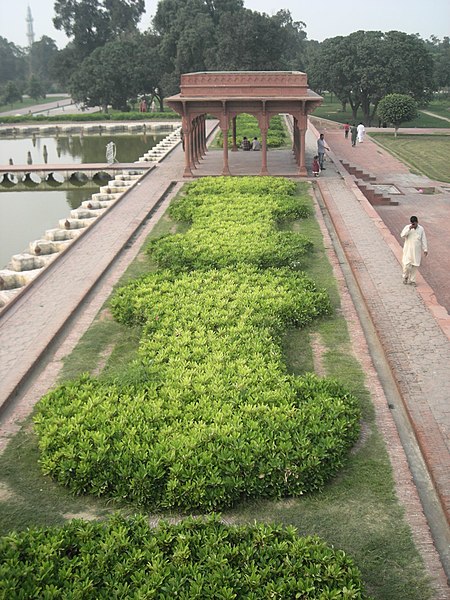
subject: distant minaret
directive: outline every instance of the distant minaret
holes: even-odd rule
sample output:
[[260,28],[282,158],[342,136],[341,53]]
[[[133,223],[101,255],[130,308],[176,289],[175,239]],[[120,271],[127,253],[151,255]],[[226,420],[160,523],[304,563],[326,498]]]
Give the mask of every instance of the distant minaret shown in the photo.
[[34,42],[34,41],[33,19],[30,6],[28,4],[27,12],[27,16],[26,20],[27,26],[27,32],[28,46],[31,47]]

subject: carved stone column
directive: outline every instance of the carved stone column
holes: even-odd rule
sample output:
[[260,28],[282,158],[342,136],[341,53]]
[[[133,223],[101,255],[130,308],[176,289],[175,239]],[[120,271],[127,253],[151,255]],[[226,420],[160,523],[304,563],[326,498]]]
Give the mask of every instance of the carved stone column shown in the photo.
[[220,119],[220,128],[222,132],[223,138],[223,166],[222,175],[226,176],[231,174],[229,169],[228,152],[228,135],[229,121],[228,114],[226,108],[224,108],[224,113]]
[[183,173],[183,177],[194,177],[191,168],[191,129],[190,120],[186,116],[182,116],[182,128],[184,140],[185,167]]
[[236,136],[236,121],[237,117],[235,115],[232,119],[232,150],[233,152],[238,151],[237,141]]

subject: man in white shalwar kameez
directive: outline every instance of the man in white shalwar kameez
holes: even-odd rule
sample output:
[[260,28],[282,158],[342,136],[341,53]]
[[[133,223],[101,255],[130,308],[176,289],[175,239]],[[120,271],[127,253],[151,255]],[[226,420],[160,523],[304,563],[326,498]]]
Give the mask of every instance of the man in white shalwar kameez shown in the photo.
[[403,263],[403,283],[416,286],[416,276],[417,270],[421,263],[422,249],[426,257],[428,253],[427,241],[424,229],[418,222],[417,216],[411,216],[410,220],[410,224],[404,227],[400,235],[404,240],[402,265]]
[[361,143],[364,141],[365,133],[365,127],[363,123],[361,121],[357,127],[357,138],[359,143]]

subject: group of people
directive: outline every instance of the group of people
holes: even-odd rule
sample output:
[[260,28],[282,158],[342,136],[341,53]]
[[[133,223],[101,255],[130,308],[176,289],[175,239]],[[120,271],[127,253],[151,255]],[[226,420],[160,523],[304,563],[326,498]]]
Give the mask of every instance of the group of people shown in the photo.
[[344,129],[345,139],[348,139],[349,133],[351,134],[351,142],[353,147],[356,147],[356,142],[362,143],[364,141],[365,133],[365,128],[364,123],[360,122],[357,127],[354,122],[351,127],[348,122],[344,124]]
[[251,151],[249,150],[260,151],[261,149],[261,144],[257,137],[255,136],[252,141],[248,140],[248,138],[244,136],[242,141],[241,144],[241,149],[245,151]]
[[[317,177],[321,171],[325,170],[324,163],[325,151],[330,149],[326,145],[323,132],[317,141],[317,155],[314,156],[312,166],[312,172],[313,176]],[[344,131],[345,139],[348,139],[349,133],[351,134],[351,142],[353,147],[356,146],[356,142],[363,143],[365,136],[365,126],[361,121],[357,127],[354,123],[351,127],[348,122],[344,124]]]
[[325,151],[330,149],[326,145],[323,132],[321,133],[317,142],[317,155],[314,156],[312,166],[312,170],[313,176],[317,177],[321,171],[325,170],[324,163],[325,155]]

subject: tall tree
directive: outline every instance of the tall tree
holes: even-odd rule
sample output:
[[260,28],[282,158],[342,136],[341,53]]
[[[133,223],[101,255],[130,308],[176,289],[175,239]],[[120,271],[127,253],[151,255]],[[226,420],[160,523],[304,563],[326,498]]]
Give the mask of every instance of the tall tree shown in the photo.
[[25,53],[22,49],[6,39],[7,38],[0,37],[0,85],[9,81],[16,81],[24,79],[26,72],[26,62]]
[[395,31],[384,33],[377,31],[357,31],[345,37],[336,37],[325,40],[310,65],[312,79],[320,84],[320,88],[329,90],[337,95],[342,102],[348,101],[351,105],[354,119],[359,106],[362,109],[365,123],[369,125],[380,99],[390,93],[410,94],[415,100],[423,102],[427,100],[433,87],[432,74],[432,58],[423,41],[416,36]]
[[432,35],[430,39],[426,41],[427,47],[430,51],[433,57],[433,76],[436,89],[441,90],[450,88],[450,37],[444,37],[442,41],[438,38]]
[[58,49],[54,40],[47,36],[43,36],[39,41],[33,43],[29,51],[30,70],[32,76],[34,76],[41,81],[43,85],[48,86],[52,81],[52,68],[58,54]]
[[129,36],[108,43],[104,46],[95,50],[82,62],[73,74],[69,83],[69,90],[73,99],[87,106],[101,106],[106,113],[109,105],[118,110],[128,110],[128,100],[135,98],[138,90],[132,67],[137,50],[137,44],[135,38]]
[[64,31],[69,39],[73,42],[73,47],[79,57],[86,57],[97,48],[116,38],[120,33],[136,31],[138,22],[145,11],[145,5],[144,0],[56,0],[54,7],[55,11],[53,22],[56,29]]

